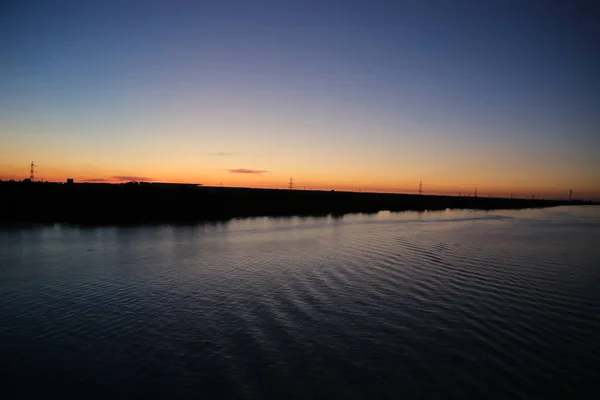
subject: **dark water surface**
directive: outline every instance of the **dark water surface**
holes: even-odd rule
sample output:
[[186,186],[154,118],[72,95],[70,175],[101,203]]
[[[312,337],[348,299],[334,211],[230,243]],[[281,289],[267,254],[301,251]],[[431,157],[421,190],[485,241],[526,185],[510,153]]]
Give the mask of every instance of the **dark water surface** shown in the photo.
[[155,396],[159,397],[320,398],[528,398],[551,395],[566,398],[598,398],[600,383],[600,207],[561,207],[537,210],[480,212],[458,211],[365,215],[348,215],[342,218],[260,218],[191,226],[79,227],[61,225],[0,229],[0,397],[24,397],[34,393],[110,397]]

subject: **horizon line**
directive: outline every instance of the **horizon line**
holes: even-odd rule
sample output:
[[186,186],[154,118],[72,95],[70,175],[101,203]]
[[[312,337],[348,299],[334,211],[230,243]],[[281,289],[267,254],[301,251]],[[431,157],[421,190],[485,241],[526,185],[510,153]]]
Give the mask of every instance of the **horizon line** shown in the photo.
[[[269,190],[315,191],[330,192],[371,194],[412,195],[453,197],[462,198],[480,198],[526,200],[541,200],[568,201],[568,198],[535,196],[535,193],[531,196],[522,196],[512,192],[509,196],[502,195],[498,196],[492,196],[492,192],[486,191],[487,195],[475,195],[476,192],[446,191],[434,191],[427,193],[418,193],[418,191],[382,191],[342,189],[316,189],[308,187],[290,189],[283,185],[280,187],[254,187],[250,186],[216,185],[206,185],[201,183],[164,181],[142,180],[138,181],[134,180],[75,180],[71,183],[67,181],[44,181],[38,180],[29,183],[29,177],[21,180],[12,179],[6,180],[0,179],[0,182],[28,183],[41,184],[103,184],[107,185],[142,184],[158,184],[181,185],[196,186],[204,188],[223,189],[227,188],[234,189]],[[600,199],[590,198],[574,198],[570,201],[583,201],[600,202]]]

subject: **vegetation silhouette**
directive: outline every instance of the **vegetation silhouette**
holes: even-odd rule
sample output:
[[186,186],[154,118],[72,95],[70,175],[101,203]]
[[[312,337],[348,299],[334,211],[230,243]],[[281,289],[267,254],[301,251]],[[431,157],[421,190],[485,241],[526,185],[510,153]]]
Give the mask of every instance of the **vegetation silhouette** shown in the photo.
[[375,213],[382,210],[397,211],[414,211],[454,209],[514,209],[547,207],[570,204],[592,204],[591,202],[532,199],[516,199],[485,197],[467,197],[357,192],[263,189],[215,187],[181,184],[130,183],[124,184],[78,183],[74,184],[3,181],[0,185],[0,197],[2,201],[0,212],[0,223],[40,222],[61,222],[87,224],[153,223],[158,222],[189,223],[197,221],[220,221],[238,217],[271,216],[342,216],[348,213]]

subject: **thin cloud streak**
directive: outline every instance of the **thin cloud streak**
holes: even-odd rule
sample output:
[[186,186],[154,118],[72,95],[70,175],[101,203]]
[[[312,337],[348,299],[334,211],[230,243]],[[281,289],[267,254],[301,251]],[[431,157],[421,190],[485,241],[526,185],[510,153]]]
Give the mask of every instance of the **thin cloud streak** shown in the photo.
[[136,176],[112,176],[111,179],[119,181],[152,181],[153,179],[148,177]]
[[229,156],[234,154],[235,153],[225,152],[213,152],[211,153],[207,153],[209,157],[210,156]]
[[241,169],[229,169],[228,171],[229,173],[242,174],[254,174],[259,175],[269,172],[266,170],[256,170],[240,168]]

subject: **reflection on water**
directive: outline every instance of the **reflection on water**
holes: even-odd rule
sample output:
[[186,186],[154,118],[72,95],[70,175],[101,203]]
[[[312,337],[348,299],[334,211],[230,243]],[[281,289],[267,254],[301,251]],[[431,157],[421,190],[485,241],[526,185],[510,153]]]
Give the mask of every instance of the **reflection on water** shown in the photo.
[[491,212],[446,210],[441,212],[360,214],[320,217],[251,218],[194,225],[164,225],[119,227],[35,226],[0,230],[0,354],[5,391],[24,396],[39,390],[46,395],[59,394],[190,397],[209,397],[304,398],[320,396],[352,398],[449,397],[507,398],[552,395],[581,398],[596,392],[595,372],[600,371],[600,246],[600,207]]

